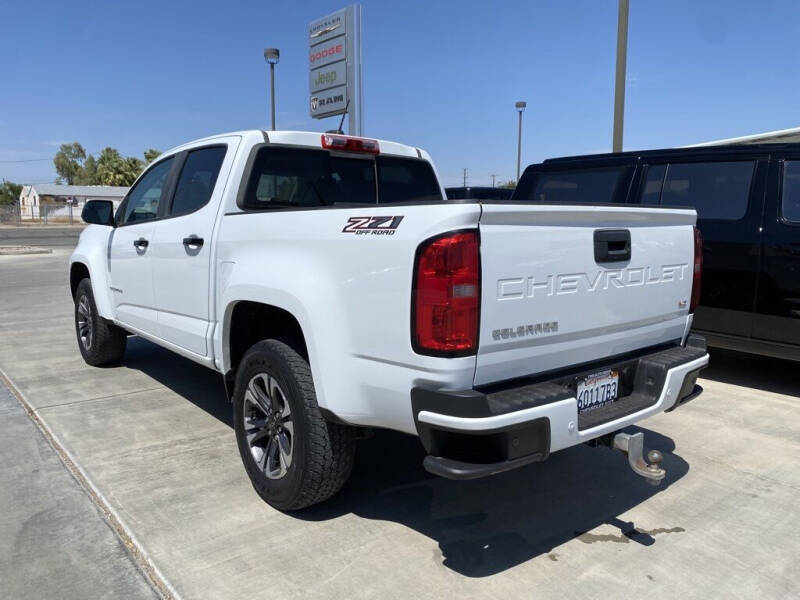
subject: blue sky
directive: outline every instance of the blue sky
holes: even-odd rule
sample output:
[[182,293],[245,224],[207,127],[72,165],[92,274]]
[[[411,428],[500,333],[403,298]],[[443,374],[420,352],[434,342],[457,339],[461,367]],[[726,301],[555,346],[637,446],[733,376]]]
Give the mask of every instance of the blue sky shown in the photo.
[[[282,54],[277,70],[277,128],[311,130],[334,128],[336,119],[318,122],[308,117],[307,22],[344,6],[344,2],[305,1],[220,2],[193,1],[73,2],[3,2],[4,34],[0,38],[0,177],[19,182],[48,182],[56,177],[50,161],[11,163],[2,161],[49,158],[64,141],[79,141],[91,153],[109,145],[136,156],[151,146],[162,150],[188,140],[223,131],[267,127],[267,73],[261,50],[266,46],[279,46]],[[524,118],[523,165],[553,156],[610,150],[611,143],[617,0],[487,2],[401,1],[364,1],[365,135],[405,142],[429,149],[446,184],[458,183],[466,166],[470,185],[487,184],[491,172],[506,180],[514,175],[516,156],[516,99],[529,102]],[[800,126],[800,15],[793,1],[669,1],[631,0],[624,149],[670,146]]]

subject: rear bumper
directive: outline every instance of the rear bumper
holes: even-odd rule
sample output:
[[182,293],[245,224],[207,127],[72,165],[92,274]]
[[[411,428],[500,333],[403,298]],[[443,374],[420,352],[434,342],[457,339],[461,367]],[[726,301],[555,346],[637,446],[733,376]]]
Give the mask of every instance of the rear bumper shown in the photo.
[[[591,440],[629,425],[654,414],[673,409],[697,396],[702,389],[696,385],[697,376],[709,361],[704,338],[691,335],[686,346],[676,346],[586,366],[569,372],[560,373],[543,381],[497,385],[481,390],[441,391],[413,388],[411,395],[413,411],[418,434],[429,455],[425,460],[425,467],[432,473],[450,478],[463,479],[482,477],[546,459],[550,453]],[[589,374],[606,369],[614,369],[620,372],[620,398],[609,406],[578,414],[576,395],[576,382]]]

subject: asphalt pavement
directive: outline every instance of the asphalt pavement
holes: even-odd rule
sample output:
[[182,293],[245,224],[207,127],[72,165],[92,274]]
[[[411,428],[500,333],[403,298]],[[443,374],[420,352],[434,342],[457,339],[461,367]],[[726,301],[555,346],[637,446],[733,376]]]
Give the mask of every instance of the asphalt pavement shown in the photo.
[[53,248],[71,249],[75,247],[79,236],[84,227],[83,225],[59,226],[30,225],[18,226],[0,225],[0,246],[7,245],[22,245],[39,246]]
[[484,480],[456,482],[433,477],[421,468],[423,453],[416,438],[384,432],[361,442],[353,476],[341,494],[325,504],[289,516],[263,503],[250,486],[237,453],[228,405],[219,375],[140,339],[131,337],[123,366],[98,369],[83,364],[76,346],[67,276],[67,249],[57,250],[53,255],[0,257],[0,366],[65,453],[74,461],[145,561],[177,596],[188,598],[527,598],[531,597],[612,598],[624,596],[655,598],[783,598],[800,596],[794,565],[800,553],[800,513],[795,509],[800,488],[800,392],[796,363],[714,351],[711,365],[700,381],[706,392],[685,407],[640,423],[647,447],[662,450],[667,477],[661,487],[653,487],[633,474],[620,453],[581,446],[554,454],[548,461]]

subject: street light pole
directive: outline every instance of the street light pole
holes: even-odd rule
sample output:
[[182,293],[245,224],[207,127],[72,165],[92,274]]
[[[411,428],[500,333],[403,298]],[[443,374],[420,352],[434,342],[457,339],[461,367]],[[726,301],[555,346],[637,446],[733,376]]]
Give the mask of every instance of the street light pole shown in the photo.
[[266,48],[264,51],[264,57],[270,68],[270,92],[271,114],[271,130],[275,131],[275,83],[274,74],[275,66],[278,62],[280,57],[280,51],[276,48]]
[[519,181],[521,164],[521,149],[522,127],[522,114],[526,107],[527,103],[523,101],[519,101],[515,103],[515,107],[518,112],[518,139],[517,158],[516,181],[517,183]]
[[617,45],[614,113],[612,152],[621,152],[623,144],[624,106],[625,97],[627,45],[629,0],[619,0]]

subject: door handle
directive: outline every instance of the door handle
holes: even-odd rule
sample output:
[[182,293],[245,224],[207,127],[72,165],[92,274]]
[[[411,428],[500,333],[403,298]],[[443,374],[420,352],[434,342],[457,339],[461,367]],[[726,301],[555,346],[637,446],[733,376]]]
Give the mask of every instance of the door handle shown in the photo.
[[202,247],[204,243],[204,239],[199,237],[195,235],[191,235],[191,236],[183,238],[183,245],[187,247],[194,246],[198,247]]
[[594,250],[595,260],[597,263],[608,262],[618,262],[629,261],[631,258],[631,242],[630,231],[625,229],[619,229],[617,230],[610,229],[606,230],[594,230]]
[[142,250],[147,248],[149,244],[148,240],[144,238],[140,238],[132,242],[134,246],[137,250]]

